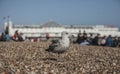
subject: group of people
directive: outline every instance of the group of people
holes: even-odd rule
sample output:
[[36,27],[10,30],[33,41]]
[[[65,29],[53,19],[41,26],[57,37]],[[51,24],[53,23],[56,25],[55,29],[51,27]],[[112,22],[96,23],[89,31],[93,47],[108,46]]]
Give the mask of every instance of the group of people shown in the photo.
[[80,44],[81,45],[94,45],[99,46],[97,45],[102,46],[106,46],[115,47],[120,46],[120,37],[112,37],[111,35],[107,36],[105,36],[101,37],[100,34],[94,35],[93,36],[92,32],[88,38],[87,33],[83,32],[85,33],[79,33],[77,38],[76,43]]
[[0,39],[0,41],[11,41],[9,40],[16,41],[24,41],[24,37],[22,36],[23,34],[22,33],[18,33],[18,29],[17,32],[16,30],[13,36],[11,36],[7,33],[6,32],[1,34]]
[[3,34],[5,33],[1,33],[0,40],[1,41],[10,41],[10,37],[8,33]]
[[[91,36],[88,36],[88,34],[84,32],[85,33],[79,33],[77,37],[77,40],[75,42],[81,45],[93,45],[106,46],[115,47],[120,46],[120,37],[112,37],[111,35],[107,36],[105,36],[101,37],[100,34],[95,35],[91,34],[93,33],[89,34]],[[18,31],[17,29],[12,37],[11,38],[7,32],[4,33],[6,34],[2,33],[0,37],[0,41],[11,41],[9,40],[16,41],[24,41],[25,39],[25,38],[22,33],[18,33]],[[49,34],[47,34],[46,37],[47,41],[49,38]]]

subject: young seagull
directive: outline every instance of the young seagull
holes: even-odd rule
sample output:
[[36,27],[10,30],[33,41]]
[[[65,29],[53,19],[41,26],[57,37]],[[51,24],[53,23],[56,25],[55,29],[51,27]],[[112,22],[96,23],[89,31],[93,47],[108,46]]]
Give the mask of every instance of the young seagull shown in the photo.
[[62,32],[62,38],[60,40],[52,42],[52,43],[47,50],[47,51],[51,51],[57,53],[61,53],[66,51],[69,47],[70,42],[68,37],[68,33],[66,32]]

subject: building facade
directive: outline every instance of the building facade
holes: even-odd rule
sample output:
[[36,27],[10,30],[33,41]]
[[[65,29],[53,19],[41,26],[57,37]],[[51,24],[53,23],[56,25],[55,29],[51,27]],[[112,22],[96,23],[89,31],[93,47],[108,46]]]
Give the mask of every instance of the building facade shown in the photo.
[[98,33],[102,36],[106,35],[106,36],[110,35],[115,36],[119,36],[120,38],[120,35],[119,28],[110,26],[99,25],[93,26],[88,26],[88,25],[86,26],[82,25],[84,26],[78,25],[62,25],[57,23],[53,21],[49,21],[40,25],[24,25],[20,24],[22,25],[13,24],[12,21],[9,21],[4,23],[4,27],[5,31],[8,31],[10,36],[14,35],[14,34],[17,29],[19,33],[24,33],[22,34],[26,37],[46,37],[46,34],[49,34],[50,37],[61,37],[61,33],[64,31],[68,32],[70,36],[78,37],[77,36],[77,35],[80,31],[81,33],[85,32],[89,34],[91,33],[96,34]]

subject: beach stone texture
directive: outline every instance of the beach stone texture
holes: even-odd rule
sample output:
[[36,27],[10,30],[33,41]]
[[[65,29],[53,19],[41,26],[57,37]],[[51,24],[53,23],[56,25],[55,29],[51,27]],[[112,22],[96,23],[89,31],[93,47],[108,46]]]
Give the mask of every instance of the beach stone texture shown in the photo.
[[45,49],[47,49],[51,43],[50,41],[43,41],[39,42],[0,42],[0,74],[120,74],[120,48],[107,47],[97,46],[80,46],[79,44],[75,44],[71,43],[69,49],[65,52],[61,54],[50,52],[45,51]]

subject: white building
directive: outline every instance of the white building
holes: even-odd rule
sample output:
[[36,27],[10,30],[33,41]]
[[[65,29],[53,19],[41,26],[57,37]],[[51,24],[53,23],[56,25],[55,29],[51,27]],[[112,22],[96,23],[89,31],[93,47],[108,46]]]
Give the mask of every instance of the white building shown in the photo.
[[18,30],[18,32],[22,33],[25,35],[23,36],[30,37],[46,37],[47,32],[50,36],[51,37],[59,37],[61,36],[61,32],[66,31],[71,35],[75,36],[76,38],[77,36],[77,35],[80,31],[82,34],[85,30],[86,33],[92,33],[96,34],[98,33],[102,36],[106,35],[106,36],[110,35],[115,36],[119,36],[120,38],[120,35],[119,28],[115,27],[105,26],[103,25],[89,26],[73,25],[62,25],[57,23],[53,21],[49,21],[40,25],[23,25],[13,24],[12,21],[8,21],[10,22],[5,22],[4,25],[5,31],[8,26],[8,31],[10,36],[14,35],[15,31]]

